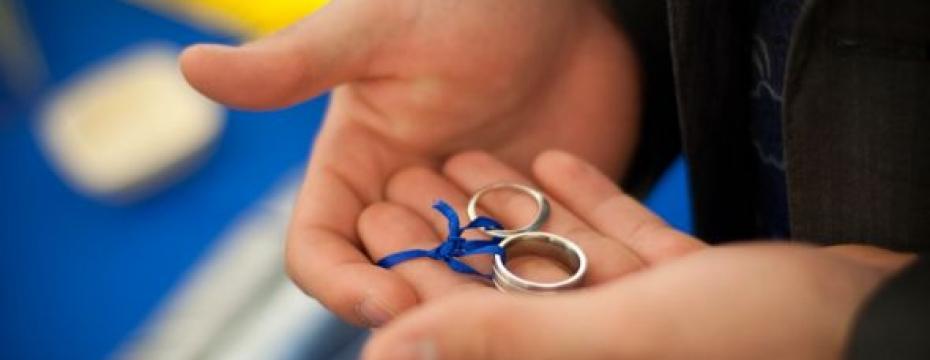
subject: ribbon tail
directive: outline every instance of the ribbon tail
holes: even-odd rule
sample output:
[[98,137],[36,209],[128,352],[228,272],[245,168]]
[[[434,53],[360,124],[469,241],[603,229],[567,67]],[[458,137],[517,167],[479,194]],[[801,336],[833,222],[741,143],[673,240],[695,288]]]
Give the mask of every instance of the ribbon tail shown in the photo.
[[427,257],[434,258],[433,251],[418,249],[413,249],[395,253],[380,259],[376,264],[381,267],[388,269],[400,263],[417,258]]
[[451,237],[456,237],[460,235],[462,231],[459,227],[459,219],[457,214],[452,206],[442,200],[438,200],[432,207],[446,218],[448,222],[447,226],[448,230],[448,235],[451,239]]

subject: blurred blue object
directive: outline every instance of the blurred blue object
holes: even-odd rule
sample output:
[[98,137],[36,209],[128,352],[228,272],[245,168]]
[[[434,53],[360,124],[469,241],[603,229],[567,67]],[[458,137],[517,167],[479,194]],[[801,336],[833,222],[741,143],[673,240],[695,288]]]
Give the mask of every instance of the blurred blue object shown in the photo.
[[691,212],[690,193],[686,165],[683,157],[679,157],[666,171],[655,186],[652,192],[644,201],[647,206],[663,218],[672,226],[684,232],[692,233],[693,229]]
[[[4,284],[0,305],[0,317],[4,323],[0,339],[5,358],[101,358],[111,353],[135,329],[232,219],[264,194],[279,177],[303,163],[327,101],[323,98],[284,111],[267,113],[230,112],[228,124],[206,164],[178,184],[145,201],[122,207],[105,206],[72,192],[51,169],[37,147],[34,131],[41,98],[9,113],[11,117],[0,122],[0,223],[0,280]],[[198,41],[230,41],[119,1],[31,0],[23,4],[49,65],[50,81],[43,94],[86,67],[138,42],[161,40],[182,45]]]
[[[82,359],[106,357],[125,341],[236,216],[259,200],[281,176],[304,163],[325,107],[325,97],[282,111],[265,113],[229,112],[227,126],[205,165],[179,183],[142,202],[118,207],[102,204],[74,193],[52,170],[36,144],[35,121],[43,97],[61,83],[88,66],[134,44],[154,40],[167,41],[181,46],[198,41],[232,42],[219,34],[211,34],[117,0],[30,0],[22,3],[48,65],[48,79],[38,98],[15,106],[8,93],[0,93],[0,200],[0,320],[0,344],[4,358],[29,359],[52,358]],[[647,203],[677,227],[688,230],[690,225],[683,166],[678,162]]]

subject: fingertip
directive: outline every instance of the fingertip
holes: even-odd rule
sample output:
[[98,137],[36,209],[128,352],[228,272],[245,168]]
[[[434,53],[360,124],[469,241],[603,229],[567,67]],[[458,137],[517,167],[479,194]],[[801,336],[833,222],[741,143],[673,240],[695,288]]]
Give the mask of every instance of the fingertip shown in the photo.
[[179,56],[179,60],[181,68],[185,75],[189,75],[189,71],[198,69],[198,66],[206,56],[208,56],[215,51],[223,51],[220,49],[228,47],[228,45],[204,43],[199,43],[188,46],[182,50]]
[[204,50],[203,48],[208,44],[195,44],[187,47],[182,50],[178,57],[179,64],[181,72],[190,83],[193,79],[191,75],[194,72],[198,69],[197,65],[198,65]]
[[375,328],[383,326],[396,318],[401,314],[417,305],[419,301],[416,292],[410,284],[395,273],[378,267],[373,267],[365,270],[372,271],[370,285],[365,287],[364,295],[354,308],[355,315],[360,319],[362,325]]
[[392,223],[393,218],[397,213],[396,205],[386,202],[376,202],[366,207],[359,216],[357,222],[357,231],[362,238],[364,238],[367,232],[379,230],[381,226]]
[[179,63],[182,74],[191,86],[206,96],[214,98],[213,94],[217,86],[214,73],[218,64],[222,64],[225,57],[229,57],[230,47],[228,46],[216,44],[195,44],[184,49],[179,56]]
[[534,161],[534,167],[538,167],[543,166],[550,164],[557,164],[561,163],[570,162],[577,159],[569,153],[562,150],[556,149],[548,149],[539,154]]
[[379,202],[368,206],[360,215],[357,224],[357,230],[372,261],[377,261],[381,258],[395,252],[413,247],[434,246],[438,239],[429,223],[424,220],[411,210],[401,205],[387,202]]
[[354,264],[331,274],[333,281],[329,283],[325,294],[321,293],[318,299],[322,304],[347,321],[355,325],[374,328],[380,327],[390,322],[402,313],[415,306],[419,301],[415,291],[408,283],[395,273],[369,264]]
[[283,52],[257,43],[243,46],[230,46],[215,44],[199,44],[188,47],[181,53],[179,61],[182,72],[191,86],[209,98],[232,107],[255,110],[263,110],[279,108],[291,105],[309,96],[302,89],[301,83],[305,81],[306,70],[302,68],[303,61],[298,54]]
[[206,43],[198,43],[186,47],[181,52],[179,56],[180,62],[183,70],[191,69],[189,66],[201,64],[204,59],[209,59],[216,54],[220,53],[233,51],[236,47],[222,44]]
[[[391,176],[386,185],[385,192],[387,198],[396,200],[403,199],[403,195],[408,193],[413,187],[423,185],[423,184],[433,182],[439,175],[432,169],[421,166],[413,166],[402,169]],[[429,207],[432,203],[426,203],[422,206]]]
[[395,273],[376,266],[358,252],[347,253],[344,247],[352,245],[342,242],[322,242],[313,247],[309,247],[306,242],[294,241],[292,237],[287,243],[285,251],[285,269],[292,282],[309,296],[318,300],[321,304],[347,322],[360,326],[377,327],[391,320],[399,314],[416,305],[419,300],[412,286]]
[[540,180],[554,176],[561,178],[565,177],[570,178],[577,175],[588,175],[591,166],[586,163],[575,156],[563,150],[546,150],[535,158],[533,165],[533,172]]
[[549,191],[558,194],[562,194],[563,202],[572,203],[564,198],[570,194],[578,195],[584,193],[597,197],[604,197],[624,193],[619,187],[616,180],[609,178],[593,165],[570,153],[559,150],[549,150],[538,156],[533,165],[533,174],[537,181]]
[[493,157],[485,151],[479,150],[466,150],[449,157],[443,165],[442,169],[443,173],[450,176],[464,171],[473,171],[489,161],[493,161]]

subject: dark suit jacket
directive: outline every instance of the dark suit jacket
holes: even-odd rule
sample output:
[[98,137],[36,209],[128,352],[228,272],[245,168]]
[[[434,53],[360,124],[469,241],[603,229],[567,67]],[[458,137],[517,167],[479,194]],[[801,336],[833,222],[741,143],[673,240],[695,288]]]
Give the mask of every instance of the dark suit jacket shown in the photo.
[[[800,13],[789,49],[784,90],[783,127],[791,237],[825,245],[851,242],[866,243],[891,249],[921,252],[930,251],[930,0],[808,0]],[[624,186],[642,192],[678,152],[683,150],[689,166],[696,235],[712,243],[755,238],[755,170],[749,125],[750,53],[754,1],[745,0],[614,0],[619,23],[630,33],[642,54],[646,75],[646,105],[641,148]],[[930,265],[924,260],[885,285],[863,308],[848,355],[863,358],[895,356],[930,358]]]

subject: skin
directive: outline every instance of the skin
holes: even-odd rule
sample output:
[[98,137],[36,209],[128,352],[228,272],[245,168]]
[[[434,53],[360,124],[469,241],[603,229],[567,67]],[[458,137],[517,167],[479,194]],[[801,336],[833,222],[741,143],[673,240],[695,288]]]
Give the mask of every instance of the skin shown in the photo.
[[[364,356],[371,359],[638,358],[667,357],[706,358],[838,358],[855,310],[880,281],[904,266],[913,257],[864,246],[817,248],[798,245],[758,245],[709,248],[699,240],[675,230],[615,186],[636,146],[639,108],[638,66],[627,39],[605,16],[600,2],[549,0],[400,0],[394,1],[336,0],[324,9],[280,34],[238,47],[199,45],[187,49],[181,56],[182,71],[193,86],[214,100],[243,109],[283,108],[332,88],[331,105],[314,147],[305,182],[296,205],[287,242],[287,269],[295,283],[345,320],[365,326],[384,326],[369,343]],[[500,181],[526,182],[548,193],[553,213],[543,229],[575,240],[589,256],[590,266],[583,290],[545,298],[502,295],[482,281],[457,274],[434,260],[413,260],[386,271],[372,262],[398,250],[435,247],[444,235],[445,221],[428,207],[437,199],[449,201],[461,215],[468,195],[483,185]],[[487,196],[480,209],[512,227],[522,225],[535,209],[530,199],[501,191]],[[540,280],[565,276],[565,271],[542,259],[526,258],[509,265],[520,273]],[[488,258],[466,260],[487,273]]]
[[[188,48],[181,56],[181,69],[192,86],[215,100],[237,108],[266,109],[288,106],[334,87],[328,112],[314,147],[306,178],[293,215],[286,250],[288,271],[297,285],[346,320],[359,325],[377,326],[428,298],[401,274],[371,265],[384,252],[368,249],[359,225],[364,212],[387,201],[406,204],[408,212],[417,213],[439,198],[449,199],[441,191],[412,203],[388,187],[390,178],[403,168],[416,165],[437,171],[448,156],[463,149],[483,149],[526,174],[535,155],[548,148],[561,148],[580,155],[608,174],[619,177],[630,158],[638,129],[639,94],[638,69],[628,42],[605,15],[599,2],[552,0],[471,1],[403,0],[394,1],[338,0],[293,27],[271,37],[237,47],[199,45]],[[432,243],[432,235],[422,239]]]
[[[585,289],[551,296],[515,296],[487,287],[475,287],[457,296],[445,297],[416,309],[376,332],[364,350],[363,359],[653,359],[657,358],[762,359],[819,359],[840,358],[856,313],[864,300],[881,282],[913,260],[913,256],[866,246],[850,245],[827,247],[764,242],[708,248],[696,239],[668,227],[614,186],[613,181],[579,158],[563,152],[549,151],[539,156],[533,168],[534,179],[556,205],[561,219],[578,219],[580,223],[551,224],[552,230],[578,242],[595,264],[606,253],[617,268],[601,268],[591,274]],[[483,153],[468,153],[452,158],[443,171],[449,181],[467,188],[471,181],[517,180],[514,170]],[[426,272],[410,264],[408,270],[398,270],[425,289],[435,285],[414,277]],[[640,256],[641,262],[627,259],[609,251],[615,247],[627,249]],[[500,208],[509,213],[533,209],[529,203],[511,207],[505,200]]]

